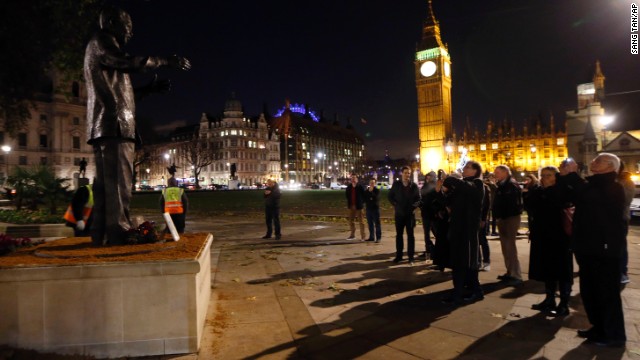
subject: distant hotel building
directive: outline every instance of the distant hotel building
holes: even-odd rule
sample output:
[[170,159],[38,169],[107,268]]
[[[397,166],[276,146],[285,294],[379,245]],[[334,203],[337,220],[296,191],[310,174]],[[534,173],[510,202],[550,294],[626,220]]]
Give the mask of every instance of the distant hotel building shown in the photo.
[[170,140],[148,146],[138,151],[137,159],[149,159],[139,164],[139,185],[165,185],[168,177],[167,167],[175,164],[177,169],[176,178],[187,183],[195,182],[194,169],[187,157],[186,148],[193,136],[206,140],[205,156],[211,156],[211,163],[203,168],[199,176],[199,182],[202,187],[214,184],[229,185],[232,172],[235,168],[235,179],[242,185],[252,185],[274,179],[279,181],[304,183],[315,182],[330,182],[332,178],[345,178],[352,172],[362,172],[365,149],[363,140],[350,125],[342,128],[336,121],[328,123],[307,108],[287,105],[272,118],[267,118],[264,114],[251,118],[245,117],[241,102],[233,97],[225,103],[223,116],[219,118],[203,113],[199,124],[177,129],[170,135]]
[[301,183],[328,183],[333,179],[347,178],[352,173],[362,174],[364,169],[365,147],[363,139],[354,129],[350,122],[343,128],[338,122],[337,118],[331,123],[311,110],[308,106],[292,105],[287,101],[284,108],[277,113],[269,122],[272,130],[280,138],[280,157],[283,167],[283,178],[285,182],[293,181]]

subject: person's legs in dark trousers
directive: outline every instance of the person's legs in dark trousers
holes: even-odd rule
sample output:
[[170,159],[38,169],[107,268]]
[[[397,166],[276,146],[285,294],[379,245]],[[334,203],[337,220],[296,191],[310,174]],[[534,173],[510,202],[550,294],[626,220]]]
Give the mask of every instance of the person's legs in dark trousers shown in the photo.
[[494,236],[497,234],[496,229],[497,224],[497,220],[494,216],[492,211],[491,213],[491,235],[495,235]]
[[408,259],[411,263],[414,261],[415,247],[415,240],[414,233],[415,219],[412,213],[406,216],[406,220],[407,242],[407,250]]
[[266,208],[265,206],[265,218],[266,222],[267,230],[266,236],[269,237],[272,235],[273,231],[273,226],[272,226],[274,214],[273,215],[273,210],[271,207],[267,206]]
[[464,295],[464,291],[466,279],[466,269],[461,268],[457,266],[453,266],[452,271],[452,275],[453,289],[451,298],[451,302],[459,304],[463,302],[462,301]]
[[490,250],[486,234],[488,230],[488,225],[486,221],[484,227],[479,230],[478,239],[479,237],[479,247],[481,251],[481,255],[478,259],[481,261],[479,265],[483,269],[485,265],[489,265],[491,263],[490,258]]
[[433,252],[434,247],[434,243],[431,239],[431,222],[429,216],[425,213],[421,213],[422,223],[424,235],[425,245],[425,254],[432,254]]
[[185,225],[185,217],[184,213],[182,214],[171,214],[170,216],[178,233],[184,233]]
[[396,256],[394,260],[395,262],[399,262],[402,258],[404,247],[403,235],[404,229],[406,225],[403,217],[398,215],[395,216],[396,239]]
[[374,241],[375,240],[374,219],[374,209],[368,208],[366,208],[366,217],[368,226],[369,234],[368,240],[370,241]]
[[280,207],[275,207],[270,211],[272,211],[272,215],[275,233],[276,238],[279,238],[281,235],[280,216],[279,215],[280,211]]
[[125,234],[131,227],[129,212],[129,207],[131,196],[131,189],[133,169],[134,142],[119,139],[100,139],[95,141],[93,145],[96,168],[96,176],[93,187],[94,196],[93,223],[91,233],[93,245],[102,245],[105,239],[108,244],[123,244],[125,240]]
[[554,310],[556,306],[555,299],[556,285],[556,281],[545,281],[545,298],[542,302],[532,305],[532,309],[536,310],[545,311],[549,311]]
[[624,238],[623,249],[620,267],[621,269],[621,276],[622,276],[621,280],[624,284],[628,282],[628,247],[627,238],[629,227],[629,222],[627,221],[625,222],[624,233]]
[[477,268],[467,268],[466,271],[466,277],[465,281],[466,285],[471,292],[472,293],[471,298],[473,300],[480,300],[484,298],[483,291],[480,285],[479,281],[478,272]]
[[580,279],[580,291],[584,307],[590,322],[594,327],[592,340],[599,341],[626,341],[626,337],[619,282],[620,278],[620,257],[609,258],[598,256],[578,256]]
[[374,220],[376,236],[376,241],[380,241],[382,236],[381,224],[380,217],[380,210],[381,209],[377,208],[373,210],[374,214]]

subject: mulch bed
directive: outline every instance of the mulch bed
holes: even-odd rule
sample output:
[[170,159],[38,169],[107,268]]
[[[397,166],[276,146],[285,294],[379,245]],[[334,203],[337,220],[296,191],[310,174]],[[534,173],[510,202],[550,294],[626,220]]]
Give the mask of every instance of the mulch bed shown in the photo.
[[[13,268],[74,265],[119,262],[146,262],[174,260],[193,260],[197,258],[205,243],[208,233],[187,233],[181,234],[179,242],[169,241],[162,243],[92,247],[90,237],[74,237],[57,240],[31,247],[21,248],[17,251],[0,257],[0,269]],[[166,239],[171,239],[169,235]]]

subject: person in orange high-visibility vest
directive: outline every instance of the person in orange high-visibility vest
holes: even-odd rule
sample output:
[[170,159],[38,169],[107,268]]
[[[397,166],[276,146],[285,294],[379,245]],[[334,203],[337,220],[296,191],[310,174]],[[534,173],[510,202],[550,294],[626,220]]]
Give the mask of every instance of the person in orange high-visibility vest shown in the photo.
[[168,178],[168,187],[163,190],[160,199],[160,205],[161,211],[169,213],[178,233],[183,233],[185,228],[185,222],[188,205],[188,199],[184,190],[178,186],[177,181],[174,177]]
[[90,236],[90,230],[93,219],[93,211],[94,200],[93,195],[92,186],[90,183],[89,185],[81,186],[74,194],[70,205],[64,215],[64,219],[66,220],[66,225],[74,229],[74,236],[81,237]]

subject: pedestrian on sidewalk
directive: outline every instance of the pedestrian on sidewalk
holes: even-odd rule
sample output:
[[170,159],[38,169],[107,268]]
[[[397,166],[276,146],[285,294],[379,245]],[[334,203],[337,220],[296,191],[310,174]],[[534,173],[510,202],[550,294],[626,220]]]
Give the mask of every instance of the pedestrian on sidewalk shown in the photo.
[[267,186],[264,192],[265,208],[265,217],[267,229],[267,234],[261,238],[264,239],[270,239],[273,233],[275,227],[275,239],[280,241],[281,237],[280,212],[280,202],[281,194],[278,183],[272,179],[267,179]]
[[482,203],[482,208],[480,226],[478,236],[480,254],[478,258],[479,262],[478,267],[480,271],[490,271],[490,249],[487,237],[489,215],[491,207],[491,191],[489,186],[484,181],[483,183],[484,195]]
[[369,232],[369,237],[366,241],[374,241],[379,244],[382,235],[381,228],[379,202],[379,189],[376,188],[376,180],[371,178],[369,185],[364,193],[364,199],[366,206],[366,214]]
[[518,257],[516,243],[517,230],[519,229],[522,211],[522,203],[521,190],[516,181],[511,177],[511,171],[507,165],[500,165],[495,168],[494,173],[497,183],[497,187],[493,205],[493,213],[496,218],[502,251],[507,271],[506,274],[498,276],[498,279],[510,286],[517,286],[523,283],[520,263]]
[[[458,179],[450,176],[445,179],[441,185],[447,199],[447,206],[450,210],[450,218],[449,235],[453,286],[453,290],[450,297],[442,301],[459,305],[464,301],[475,302],[484,298],[483,291],[478,280],[478,262],[479,248],[478,235],[482,212],[482,204],[484,196],[484,185],[481,179],[482,173],[482,166],[477,161],[467,161],[462,170],[463,179]],[[471,293],[466,298],[465,289]],[[440,183],[435,186],[439,187]]]
[[[167,180],[167,188],[163,189],[160,198],[160,208],[163,213],[169,213],[178,233],[184,233],[186,219],[186,215],[188,208],[188,199],[185,190],[179,187],[176,178],[172,176]],[[169,232],[168,228],[164,231]]]
[[[426,200],[432,206],[430,212],[433,213],[432,222],[432,226],[434,231],[435,243],[433,257],[433,264],[442,272],[447,268],[451,268],[450,243],[448,238],[449,228],[449,212],[446,201],[446,196],[439,185],[434,190],[432,199],[429,195]],[[448,176],[452,176],[461,179],[461,175],[455,172],[451,174],[447,175],[444,170],[439,169],[436,182],[442,184],[443,180]],[[421,202],[426,201],[422,198]]]
[[357,175],[351,174],[351,183],[347,186],[345,194],[347,200],[348,214],[348,218],[350,229],[350,235],[347,240],[356,240],[355,233],[356,229],[355,224],[355,220],[358,220],[360,231],[360,238],[362,241],[366,241],[365,234],[365,230],[363,217],[364,197],[364,188],[359,184]]
[[[624,162],[620,162],[620,167],[617,180],[623,187],[625,194],[625,209],[629,208],[635,194],[635,184],[631,178],[631,173],[625,170]],[[628,246],[627,239],[629,227],[629,223],[631,219],[629,210],[624,212],[625,222],[625,243],[623,247],[623,253],[621,261],[621,284],[626,284],[630,282],[628,275]]]
[[[485,183],[489,188],[490,192],[490,201],[492,205],[494,202],[495,196],[497,189],[497,187],[495,179],[495,175],[492,173],[488,173]],[[493,208],[491,206],[489,214],[490,219],[488,219],[490,222],[487,227],[487,235],[498,236],[496,229],[497,223],[495,216],[493,212]]]
[[[565,316],[569,314],[568,306],[573,282],[573,254],[571,248],[569,235],[565,231],[563,225],[564,210],[570,205],[564,200],[556,183],[556,177],[559,171],[555,166],[548,166],[540,169],[541,186],[529,190],[523,200],[529,216],[529,234],[530,246],[529,279],[544,282],[546,297],[542,302],[532,305],[532,309],[547,312],[554,316]],[[556,306],[555,296],[557,288],[560,292],[560,303]]]
[[579,176],[577,163],[570,158],[561,163],[558,186],[575,206],[572,231],[572,247],[579,267],[580,285],[580,293],[587,316],[593,327],[586,330],[579,330],[578,335],[599,346],[614,347],[624,347],[626,340],[623,309],[620,293],[620,266],[625,241],[624,212],[629,210],[624,207],[624,189],[616,180],[620,159],[613,154],[601,153],[590,163],[590,170],[593,175],[584,179]]
[[433,208],[431,203],[435,196],[435,188],[437,179],[435,172],[432,171],[426,174],[424,183],[420,191],[422,201],[420,206],[422,223],[423,227],[425,246],[425,251],[423,257],[427,260],[432,259],[435,245],[431,238],[431,234],[432,230],[431,221],[433,214],[431,211]]
[[403,234],[406,229],[407,237],[407,254],[410,266],[412,266],[414,261],[415,243],[414,231],[415,221],[414,211],[420,204],[420,193],[417,185],[411,181],[411,169],[407,166],[403,166],[401,172],[401,180],[394,181],[387,198],[394,207],[394,216],[396,231],[396,255],[392,262],[397,263],[402,261],[404,243]]

